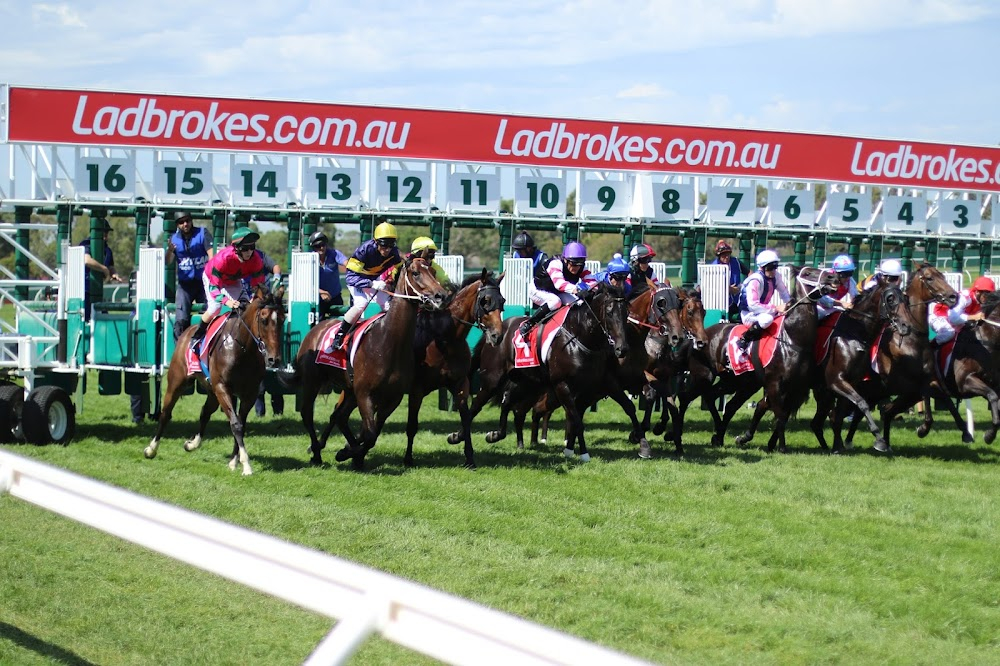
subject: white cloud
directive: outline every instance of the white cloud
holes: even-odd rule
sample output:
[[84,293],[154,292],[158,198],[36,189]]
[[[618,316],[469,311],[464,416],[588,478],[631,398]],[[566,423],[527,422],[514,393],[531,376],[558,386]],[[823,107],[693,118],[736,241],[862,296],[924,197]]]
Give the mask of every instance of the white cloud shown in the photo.
[[87,27],[78,13],[66,4],[51,5],[49,4],[39,3],[32,6],[32,14],[36,22],[43,23],[47,23],[50,19],[55,18],[61,27],[78,27],[83,28]]
[[649,98],[665,97],[667,93],[659,84],[653,83],[647,83],[643,84],[637,84],[617,92],[616,97],[620,99]]

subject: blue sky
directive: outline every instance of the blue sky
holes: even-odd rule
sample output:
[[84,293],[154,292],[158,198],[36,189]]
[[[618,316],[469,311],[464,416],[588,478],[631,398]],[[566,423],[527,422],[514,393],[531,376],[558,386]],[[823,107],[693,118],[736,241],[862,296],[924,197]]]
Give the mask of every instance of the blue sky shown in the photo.
[[0,0],[0,83],[476,110],[539,115],[804,131],[986,145],[1000,145],[1000,90],[995,75],[1000,29],[1000,4],[983,0],[673,0],[507,0],[503,2],[366,0],[362,2],[247,1],[142,3],[120,0],[64,3]]

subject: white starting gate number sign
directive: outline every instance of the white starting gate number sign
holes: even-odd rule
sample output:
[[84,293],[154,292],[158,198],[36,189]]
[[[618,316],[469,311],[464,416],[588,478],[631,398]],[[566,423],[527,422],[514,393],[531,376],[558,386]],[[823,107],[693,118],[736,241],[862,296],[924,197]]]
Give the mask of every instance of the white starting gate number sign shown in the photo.
[[136,172],[134,156],[110,157],[77,155],[74,185],[77,196],[84,198],[88,197],[105,198],[132,198],[135,192]]
[[480,212],[487,213],[498,211],[500,207],[500,177],[498,173],[475,173],[466,171],[449,173],[447,184],[447,208],[451,211]]
[[827,218],[829,227],[839,229],[852,229],[867,230],[871,219],[872,207],[871,194],[867,192],[862,193],[854,192],[829,192],[827,198]]
[[359,205],[361,197],[361,182],[360,169],[356,167],[314,166],[307,166],[305,170],[305,178],[303,184],[303,193],[309,205],[319,207],[329,206],[355,208]]
[[232,204],[285,204],[287,199],[287,170],[284,164],[261,164],[237,163],[231,163],[230,182]]
[[566,183],[563,177],[527,176],[518,176],[515,185],[515,204],[517,212],[521,215],[562,216],[566,213],[565,207],[566,197],[565,191]]
[[815,219],[814,191],[805,190],[771,188],[768,192],[768,206],[771,224],[775,226],[813,226]]
[[905,233],[918,233],[923,234],[927,229],[927,199],[922,196],[893,196],[886,196],[883,202],[883,226],[886,231],[895,231]]
[[655,182],[651,183],[652,222],[680,222],[687,223],[692,221],[694,217],[694,204],[695,200],[694,185],[693,181],[686,183],[659,183]]
[[375,186],[376,195],[375,199],[377,208],[388,209],[406,209],[423,210],[429,207],[431,199],[431,172],[424,170],[385,169],[378,171]]
[[976,199],[941,199],[938,203],[938,233],[948,234],[976,235],[981,231],[981,225],[980,202]]
[[207,200],[212,192],[213,175],[211,161],[196,161],[164,160],[157,162],[154,166],[154,185],[155,195],[158,200]]
[[631,192],[632,184],[625,180],[616,180],[588,179],[585,174],[581,181],[580,198],[581,213],[583,217],[593,218],[598,217],[621,218],[629,216],[631,208]]
[[734,186],[717,186],[709,188],[708,199],[709,214],[713,223],[754,223],[756,215],[756,192],[753,186],[746,187]]

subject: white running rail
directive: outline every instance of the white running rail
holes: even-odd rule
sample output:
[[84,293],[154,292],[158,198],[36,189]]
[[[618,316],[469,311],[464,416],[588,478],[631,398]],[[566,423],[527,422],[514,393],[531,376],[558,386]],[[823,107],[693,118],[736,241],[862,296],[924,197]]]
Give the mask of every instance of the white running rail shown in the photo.
[[35,505],[339,621],[305,662],[310,665],[345,663],[366,638],[377,631],[387,639],[450,664],[572,664],[635,665],[647,663],[528,621],[347,561],[185,510],[0,450],[0,490]]

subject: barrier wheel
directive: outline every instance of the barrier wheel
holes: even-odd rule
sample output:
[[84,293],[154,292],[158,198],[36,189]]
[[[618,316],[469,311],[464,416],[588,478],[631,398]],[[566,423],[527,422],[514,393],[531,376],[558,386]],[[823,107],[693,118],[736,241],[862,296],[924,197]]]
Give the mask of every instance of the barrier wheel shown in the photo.
[[21,420],[24,401],[24,391],[22,387],[12,383],[3,383],[0,387],[0,443],[11,443],[24,438],[21,429]]
[[37,445],[44,445],[50,443],[66,444],[73,436],[75,429],[75,407],[65,391],[57,386],[42,386],[32,391],[25,400],[22,415],[22,426],[26,440]]

